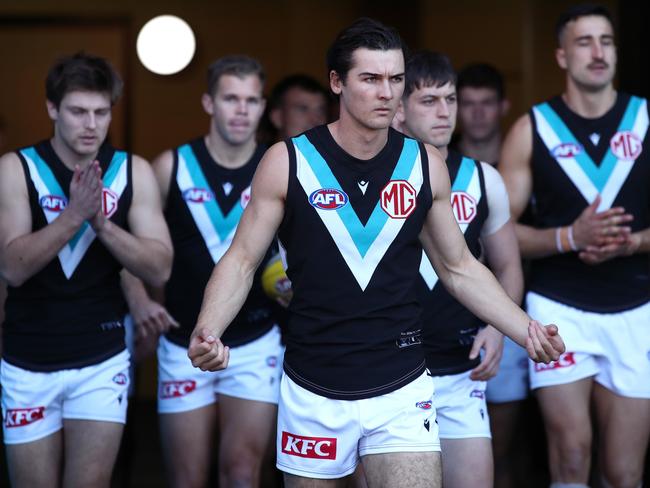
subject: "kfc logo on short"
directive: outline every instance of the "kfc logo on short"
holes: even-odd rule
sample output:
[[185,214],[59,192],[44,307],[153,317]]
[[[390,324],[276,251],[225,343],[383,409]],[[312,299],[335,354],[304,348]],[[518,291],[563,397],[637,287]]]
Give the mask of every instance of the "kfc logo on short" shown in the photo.
[[337,438],[327,438],[302,436],[283,431],[282,434],[282,452],[293,456],[316,459],[336,459],[336,454]]
[[642,151],[642,142],[638,136],[632,132],[626,131],[622,131],[615,134],[610,141],[610,147],[613,154],[618,158],[622,160],[632,161],[636,160]]
[[6,411],[5,422],[5,427],[7,428],[22,427],[43,419],[45,407],[41,405],[40,407],[19,409],[9,409]]
[[119,197],[115,192],[108,188],[102,188],[102,209],[104,214],[106,218],[110,218],[117,210]]
[[576,364],[574,356],[575,352],[568,352],[561,355],[559,359],[548,364],[540,363],[535,363],[534,367],[536,372],[541,372],[563,368],[572,366]]
[[380,197],[381,208],[393,219],[404,219],[413,213],[416,207],[417,192],[409,182],[405,180],[391,180],[384,188],[381,192]]
[[186,380],[182,381],[163,381],[160,388],[160,398],[163,399],[175,398],[184,396],[190,393],[195,390],[196,386],[196,382],[193,380]]
[[456,220],[460,224],[468,224],[477,216],[477,202],[471,195],[463,191],[452,192],[451,199],[452,210],[453,210]]
[[241,194],[240,200],[241,208],[245,209],[250,201],[251,197],[251,189],[249,185]]

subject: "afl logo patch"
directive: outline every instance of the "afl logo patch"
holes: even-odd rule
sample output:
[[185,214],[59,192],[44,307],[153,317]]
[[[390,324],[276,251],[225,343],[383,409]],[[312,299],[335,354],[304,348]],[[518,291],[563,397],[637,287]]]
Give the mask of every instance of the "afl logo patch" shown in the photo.
[[551,153],[554,158],[573,158],[579,154],[583,152],[583,148],[580,144],[574,143],[562,143],[552,149]]
[[212,192],[208,189],[200,188],[190,188],[182,192],[182,196],[185,201],[195,203],[204,203],[212,200],[214,196]]
[[432,407],[432,401],[428,400],[426,401],[421,401],[416,403],[415,406],[418,408],[425,410],[430,410]]
[[456,219],[459,224],[468,224],[477,216],[477,203],[474,197],[463,191],[459,191],[457,192],[452,192],[451,199],[452,210]]
[[618,159],[630,161],[636,160],[642,151],[642,142],[637,135],[632,132],[626,131],[622,131],[615,134],[610,141],[610,148],[612,152]]
[[53,212],[62,212],[66,208],[67,204],[67,200],[63,197],[52,195],[47,195],[40,198],[39,205],[44,209]]
[[384,188],[381,192],[380,197],[381,208],[393,219],[404,219],[413,213],[416,207],[417,192],[409,182],[405,180],[391,180]]
[[106,218],[110,218],[118,209],[118,202],[119,198],[117,194],[113,191],[108,188],[103,188],[102,193],[102,209],[104,214]]
[[341,190],[329,188],[331,189],[320,189],[313,192],[309,197],[309,202],[314,208],[325,210],[335,210],[342,207],[348,203],[348,197],[346,193]]
[[249,202],[250,202],[251,196],[251,189],[249,185],[241,194],[240,200],[241,208],[245,209]]

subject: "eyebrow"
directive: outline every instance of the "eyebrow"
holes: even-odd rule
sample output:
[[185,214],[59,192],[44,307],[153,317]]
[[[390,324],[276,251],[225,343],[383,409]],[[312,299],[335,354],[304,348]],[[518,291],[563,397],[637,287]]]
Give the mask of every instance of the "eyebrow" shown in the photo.
[[[368,76],[383,77],[384,75],[377,73],[367,72],[363,72],[358,75],[359,76]],[[403,72],[401,73],[395,74],[388,76],[391,77],[391,78],[399,76],[403,76],[406,74]]]
[[594,38],[604,39],[613,40],[614,36],[611,34],[603,34],[599,36],[595,36],[590,34],[586,35],[585,35],[574,38],[576,42],[579,42],[583,40],[588,40]]

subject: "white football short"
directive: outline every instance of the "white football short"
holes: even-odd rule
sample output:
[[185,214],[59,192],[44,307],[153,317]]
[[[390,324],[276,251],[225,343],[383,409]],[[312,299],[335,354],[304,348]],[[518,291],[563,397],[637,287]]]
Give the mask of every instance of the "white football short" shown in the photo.
[[434,402],[440,438],[445,439],[457,439],[487,437],[491,438],[490,426],[485,393],[486,381],[475,381],[470,378],[471,370],[462,373],[440,376],[433,376],[433,380],[435,392]]
[[636,398],[650,398],[650,334],[648,328],[650,321],[650,302],[636,308],[616,313],[597,313],[580,310],[554,301],[535,293],[529,292],[527,298],[528,313],[534,318],[542,323],[554,323],[558,325],[560,334],[566,344],[566,352],[556,361],[548,365],[530,362],[531,388],[537,388],[570,383],[593,376],[595,381],[618,395]]
[[527,398],[529,390],[528,354],[525,348],[521,347],[508,337],[504,337],[504,345],[503,354],[497,375],[487,382],[487,401],[491,403],[503,403],[524,400]]
[[282,377],[278,418],[277,443],[277,467],[282,471],[302,477],[328,479],[341,478],[353,473],[362,455],[398,452],[418,452],[441,451],[433,399],[433,383],[430,376],[424,373],[419,377],[400,389],[377,397],[358,400],[338,400],[320,396],[299,386],[286,375]]
[[284,350],[281,340],[279,327],[275,326],[262,336],[244,345],[231,348],[228,368],[217,372],[205,372],[192,366],[186,348],[176,345],[164,337],[160,339],[158,349],[158,413],[175,413],[193,410],[218,402],[218,394],[249,400],[278,404],[278,400]]
[[2,360],[0,364],[0,373],[2,388],[3,433],[5,444],[18,444],[36,441],[60,430],[63,426],[63,419],[87,420],[125,423],[128,400],[129,374],[129,352],[126,350],[100,363],[77,369],[67,369],[50,372],[36,372],[20,368]]

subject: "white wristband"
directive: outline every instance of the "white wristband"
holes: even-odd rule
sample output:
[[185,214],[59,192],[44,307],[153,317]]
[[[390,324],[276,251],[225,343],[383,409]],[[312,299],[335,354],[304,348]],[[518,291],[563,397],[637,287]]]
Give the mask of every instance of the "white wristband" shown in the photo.
[[569,243],[571,250],[575,251],[579,251],[579,249],[576,244],[573,235],[573,231],[572,226],[568,226],[568,233],[567,235]]
[[555,231],[555,238],[557,251],[560,253],[564,253],[564,250],[562,246],[561,237],[561,227],[557,227]]

